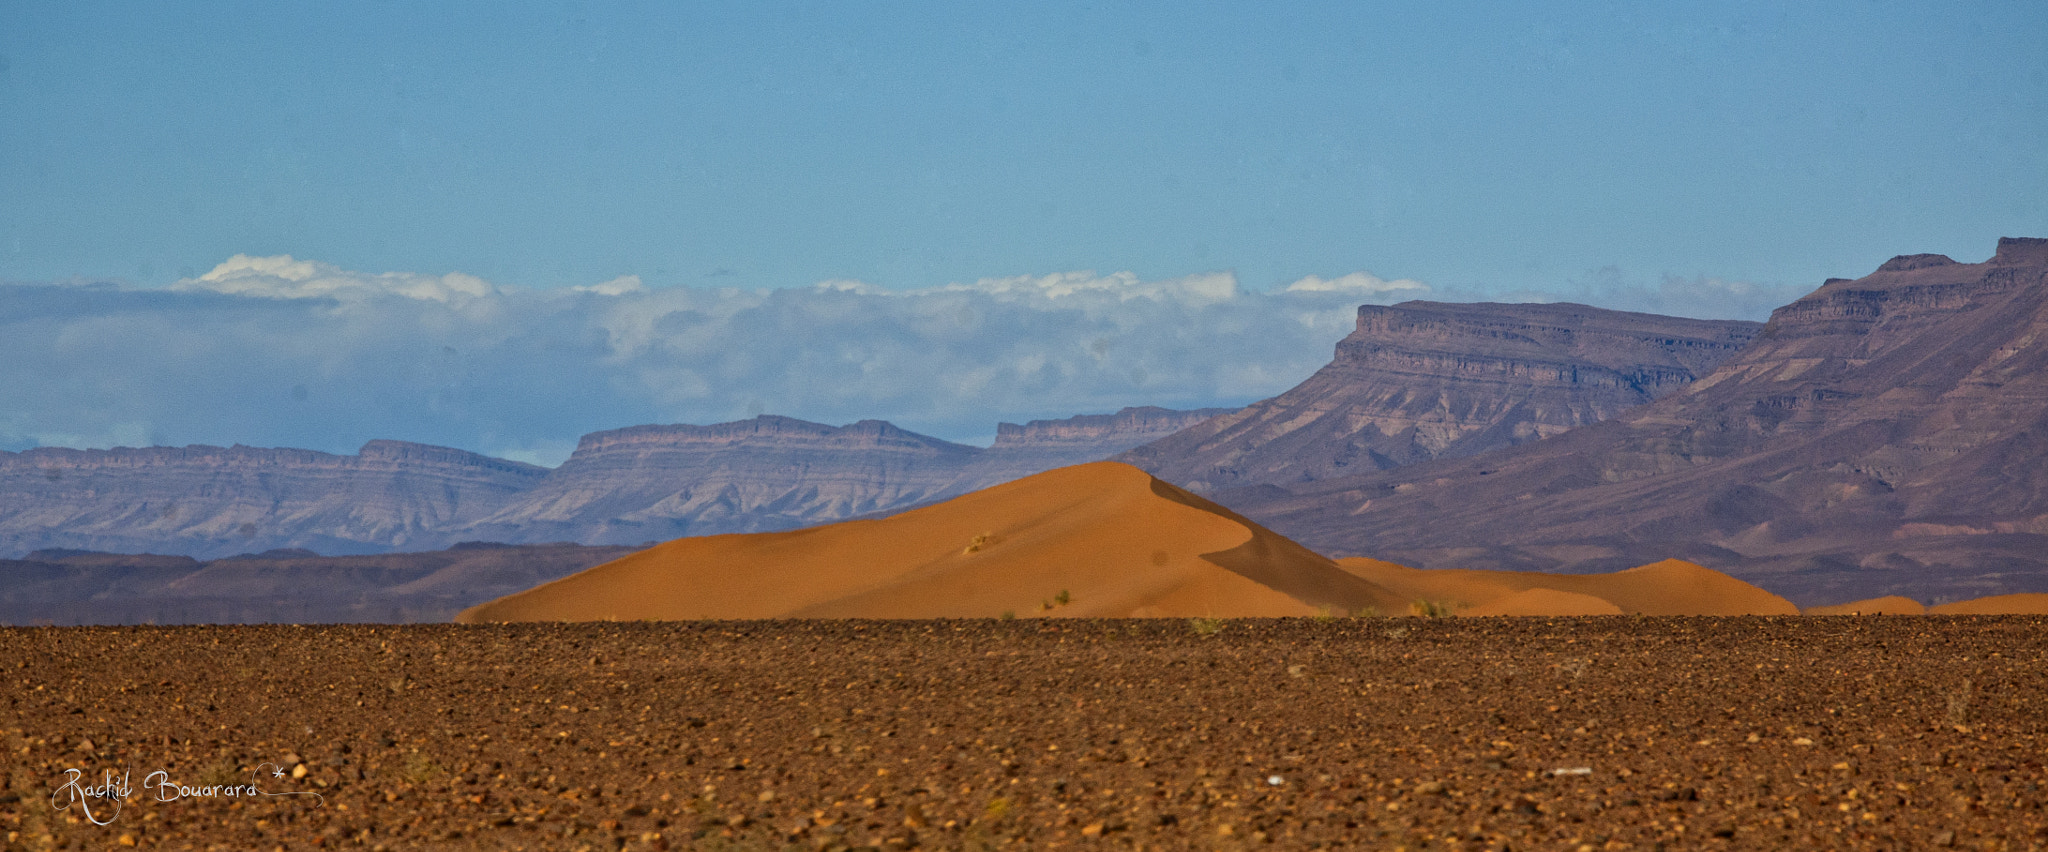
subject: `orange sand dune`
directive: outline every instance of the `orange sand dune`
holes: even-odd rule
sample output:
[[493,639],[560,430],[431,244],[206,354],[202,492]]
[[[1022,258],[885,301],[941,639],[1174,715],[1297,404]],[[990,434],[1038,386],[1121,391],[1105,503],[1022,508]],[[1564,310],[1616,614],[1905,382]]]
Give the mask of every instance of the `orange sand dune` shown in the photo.
[[1927,608],[1927,614],[1938,615],[2035,615],[2048,614],[2048,594],[2038,593],[2021,593],[1986,597],[1943,604]]
[[923,618],[1017,616],[1281,616],[1406,607],[1406,598],[1337,568],[1333,562],[1212,503],[1121,463],[1102,462],[1054,470],[883,519],[845,522],[791,532],[680,538],[526,591],[471,608],[457,618],[465,622],[564,620],[819,617]]
[[1533,588],[1515,592],[1457,612],[1461,616],[1565,616],[1620,615],[1624,612],[1611,601],[1592,595],[1541,588]]
[[1672,615],[1796,615],[1799,611],[1788,600],[1717,571],[1679,560],[1667,560],[1610,574],[1576,575],[1450,569],[1422,570],[1366,558],[1338,559],[1339,567],[1413,602],[1432,602],[1449,606],[1455,615],[1562,615],[1603,614],[1605,610],[1589,598],[1609,604],[1616,614]]
[[1908,598],[1894,595],[1842,604],[1812,607],[1802,610],[1803,615],[1864,615],[1879,614],[1912,615],[1924,614],[1928,611],[1921,603]]

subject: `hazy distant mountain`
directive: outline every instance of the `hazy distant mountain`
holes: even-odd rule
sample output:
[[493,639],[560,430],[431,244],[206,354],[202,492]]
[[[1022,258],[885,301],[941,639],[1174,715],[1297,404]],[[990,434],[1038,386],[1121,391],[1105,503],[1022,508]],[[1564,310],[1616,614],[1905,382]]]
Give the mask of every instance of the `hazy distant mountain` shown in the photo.
[[489,514],[513,495],[541,483],[546,468],[440,447],[376,439],[351,457],[298,449],[202,446],[83,450],[40,448],[18,453],[0,452],[0,556],[50,548],[182,554],[207,558],[279,548],[306,548],[331,554],[379,552],[407,546],[442,546],[441,530]]
[[1815,292],[1775,312],[1755,342],[1707,376],[1656,402],[1544,441],[1478,455],[1304,485],[1291,494],[1248,490],[1218,495],[1223,502],[1323,553],[1366,555],[1433,567],[1605,570],[1669,556],[1727,571],[1808,605],[1898,593],[1926,601],[2048,589],[2048,240],[2007,238],[1989,262],[1963,265],[1941,255],[1898,256],[1862,280],[1831,279]]
[[642,426],[587,435],[566,463],[495,513],[457,530],[465,538],[522,541],[572,540],[587,543],[632,543],[694,535],[781,530],[903,509],[1061,466],[1097,460],[1176,430],[1220,411],[1176,412],[1158,408],[1128,408],[1117,414],[1000,425],[996,444],[986,449],[950,443],[872,420],[839,427],[774,416],[708,426]]
[[1124,453],[1117,458],[1199,492],[1264,484],[1287,485],[1369,472],[1440,458],[1454,458],[1543,438],[1601,420],[1670,393],[1705,374],[1750,341],[1762,326],[1752,322],[1689,319],[1606,310],[1573,304],[1455,304],[1413,301],[1391,306],[1361,306],[1355,331],[1337,344],[1334,361],[1288,392]]
[[72,550],[42,550],[18,560],[0,560],[0,624],[373,623],[439,622],[474,604],[532,587],[623,556],[637,547],[590,547],[563,544],[516,546],[488,543],[469,543],[434,552],[322,557],[303,550],[285,549],[203,562],[188,557],[114,554]]
[[568,462],[553,470],[452,449],[390,441],[370,441],[356,456],[244,446],[87,450],[45,448],[0,455],[0,557],[47,549],[166,553],[211,558],[290,547],[332,555],[441,547],[470,540],[638,544],[686,535],[783,529],[896,510],[1065,465],[1097,460],[1183,428],[1222,410],[1189,412],[1134,407],[1115,414],[1002,425],[991,449],[952,444],[874,420],[838,427],[773,416],[710,426],[639,426],[586,435]]

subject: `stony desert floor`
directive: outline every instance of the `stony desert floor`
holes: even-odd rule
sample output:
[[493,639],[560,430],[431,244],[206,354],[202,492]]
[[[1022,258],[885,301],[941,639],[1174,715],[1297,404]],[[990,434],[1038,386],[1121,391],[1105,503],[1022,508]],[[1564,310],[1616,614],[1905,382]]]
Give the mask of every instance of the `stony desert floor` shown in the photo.
[[[5,702],[0,705],[0,826],[9,848],[760,849],[928,848],[1815,849],[2036,849],[2048,844],[2048,618],[1876,616],[1858,617],[824,621],[306,627],[29,628],[0,630]],[[109,772],[127,777],[127,798],[90,798]]]

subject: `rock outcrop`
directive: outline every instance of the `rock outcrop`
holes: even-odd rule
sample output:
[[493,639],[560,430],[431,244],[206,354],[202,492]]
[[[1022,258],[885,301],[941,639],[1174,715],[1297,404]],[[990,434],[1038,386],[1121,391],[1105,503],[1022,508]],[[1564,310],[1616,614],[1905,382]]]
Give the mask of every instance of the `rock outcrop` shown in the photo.
[[1571,304],[1454,304],[1412,301],[1392,306],[1359,307],[1356,331],[1337,344],[1334,360],[1302,384],[1279,396],[1215,418],[1117,457],[1198,492],[1261,485],[1283,486],[1381,470],[1433,459],[1458,457],[1544,438],[1609,417],[1682,388],[1746,345],[1761,327],[1759,323],[1687,319],[1606,310]]
[[1960,264],[1940,255],[1902,255],[1860,280],[1834,280],[1777,312],[1750,346],[1703,378],[1664,399],[1543,442],[1296,488],[1218,495],[1223,502],[1323,553],[1369,555],[1422,566],[1597,571],[1673,556],[1719,569],[1811,606],[1897,594],[1935,602],[2000,593],[2048,591],[2048,352],[2048,240],[2007,238],[1987,263]]
[[132,552],[168,552],[207,558],[279,548],[301,547],[329,553],[368,553],[440,541],[439,531],[488,514],[511,496],[539,484],[547,469],[443,447],[376,439],[352,456],[305,450],[203,446],[83,450],[44,448],[0,455],[0,554],[56,548]]

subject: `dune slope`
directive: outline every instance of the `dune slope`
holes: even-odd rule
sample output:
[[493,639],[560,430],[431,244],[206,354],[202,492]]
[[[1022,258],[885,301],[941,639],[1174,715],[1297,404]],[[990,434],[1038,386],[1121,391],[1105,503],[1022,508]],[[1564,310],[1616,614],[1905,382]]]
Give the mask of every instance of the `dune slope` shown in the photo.
[[1410,602],[1429,602],[1448,606],[1455,615],[1586,615],[1609,614],[1674,615],[1798,615],[1798,609],[1788,600],[1725,574],[1688,562],[1672,559],[1613,573],[1577,575],[1530,572],[1410,568],[1378,560],[1357,557],[1340,559],[1337,564],[1347,572],[1385,588]]
[[1124,464],[1104,462],[1058,469],[884,519],[853,521],[789,532],[682,538],[465,611],[457,620],[469,622],[560,620],[822,617],[913,618],[1019,616],[1287,616],[1400,606],[1405,599],[1225,509]]

